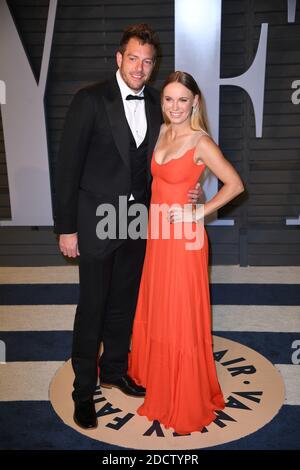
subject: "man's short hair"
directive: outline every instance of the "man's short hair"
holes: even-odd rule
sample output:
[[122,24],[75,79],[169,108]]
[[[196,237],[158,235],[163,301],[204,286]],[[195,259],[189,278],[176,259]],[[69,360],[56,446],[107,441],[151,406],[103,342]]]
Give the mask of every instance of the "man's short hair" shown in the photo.
[[154,48],[154,60],[157,56],[159,51],[159,42],[157,34],[145,23],[139,23],[128,27],[123,33],[118,50],[122,54],[125,52],[126,46],[131,38],[135,38],[139,40],[143,44],[151,44]]

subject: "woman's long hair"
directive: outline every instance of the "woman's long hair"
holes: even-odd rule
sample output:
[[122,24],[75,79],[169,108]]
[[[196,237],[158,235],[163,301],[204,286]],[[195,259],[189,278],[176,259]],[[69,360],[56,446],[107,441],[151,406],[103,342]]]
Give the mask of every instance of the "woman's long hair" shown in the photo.
[[[190,121],[190,125],[193,130],[201,130],[209,134],[209,129],[205,106],[204,100],[201,92],[197,83],[194,79],[189,73],[180,71],[175,71],[170,74],[167,78],[162,87],[161,95],[162,97],[165,87],[171,83],[177,82],[183,85],[192,92],[193,96],[198,95],[198,104],[194,107],[192,112]],[[171,123],[163,111],[163,113],[164,120],[166,124]]]

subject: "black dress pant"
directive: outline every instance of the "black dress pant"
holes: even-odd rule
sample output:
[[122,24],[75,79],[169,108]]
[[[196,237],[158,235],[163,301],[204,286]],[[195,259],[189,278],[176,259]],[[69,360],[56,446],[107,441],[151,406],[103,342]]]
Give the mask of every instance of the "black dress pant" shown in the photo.
[[79,304],[76,311],[73,335],[72,364],[75,375],[73,397],[74,401],[87,400],[93,396],[97,382],[98,372],[98,357],[100,344],[103,340],[104,351],[100,360],[100,372],[101,380],[109,382],[126,374],[128,366],[128,355],[130,339],[145,251],[146,240],[141,239],[133,240],[128,238],[120,246],[103,258],[98,259],[80,257],[79,266],[80,288]]

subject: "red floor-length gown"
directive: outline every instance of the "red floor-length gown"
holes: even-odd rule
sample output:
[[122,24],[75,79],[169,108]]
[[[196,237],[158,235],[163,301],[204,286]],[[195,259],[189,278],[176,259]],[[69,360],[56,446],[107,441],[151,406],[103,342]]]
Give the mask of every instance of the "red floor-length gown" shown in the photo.
[[[183,225],[202,234],[203,241],[202,246],[187,251],[187,243],[191,242],[190,235],[179,238],[174,235],[175,224],[168,224],[170,231],[170,238],[162,234],[162,222],[159,227],[151,212],[149,222],[147,246],[133,330],[131,353],[129,355],[129,374],[137,383],[146,387],[146,396],[144,402],[138,409],[138,414],[145,416],[152,420],[157,420],[167,428],[172,427],[177,433],[184,434],[200,430],[216,418],[214,411],[224,408],[224,399],[218,382],[212,349],[211,318],[208,273],[208,244],[205,229],[199,224],[191,223]],[[152,187],[151,210],[158,204],[187,204],[188,190],[194,187],[206,165],[197,165],[193,159],[195,148],[191,148],[179,158],[173,159],[164,164],[158,164],[153,154],[151,166],[153,178]]]

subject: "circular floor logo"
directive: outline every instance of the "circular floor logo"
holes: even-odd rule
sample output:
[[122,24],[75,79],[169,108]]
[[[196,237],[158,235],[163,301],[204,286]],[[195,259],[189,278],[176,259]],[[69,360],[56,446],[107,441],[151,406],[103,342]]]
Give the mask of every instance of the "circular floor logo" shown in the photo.
[[223,411],[218,411],[215,421],[200,432],[194,432],[188,435],[178,435],[170,429],[165,429],[158,421],[151,422],[147,418],[137,415],[136,410],[142,403],[142,399],[127,396],[117,389],[97,389],[94,397],[98,419],[98,428],[86,431],[78,427],[73,420],[73,402],[71,397],[72,387],[74,377],[70,361],[66,362],[58,371],[52,381],[50,388],[50,399],[55,411],[65,423],[81,433],[93,439],[131,449],[176,449],[180,450],[204,448],[221,444],[235,440],[254,432],[270,421],[278,412],[284,402],[285,392],[283,381],[277,369],[265,358],[253,350],[239,343],[223,338],[214,336],[214,353],[219,381],[225,398],[226,406]]

